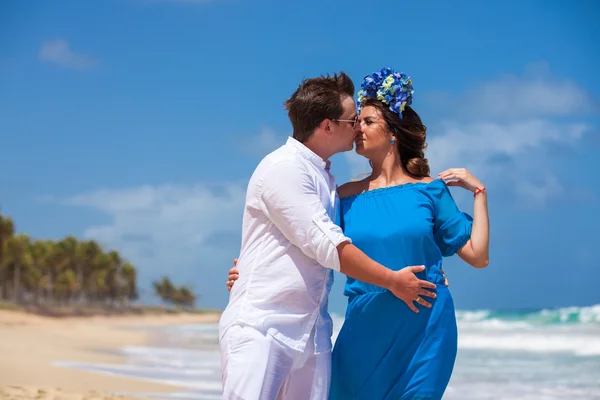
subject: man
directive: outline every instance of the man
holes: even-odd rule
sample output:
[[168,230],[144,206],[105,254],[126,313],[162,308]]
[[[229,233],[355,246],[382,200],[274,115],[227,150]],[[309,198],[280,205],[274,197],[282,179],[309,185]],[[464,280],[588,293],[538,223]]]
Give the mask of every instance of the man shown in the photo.
[[293,135],[286,144],[265,157],[255,170],[249,182],[243,219],[241,251],[237,267],[241,272],[220,322],[220,343],[222,358],[223,395],[224,399],[326,399],[329,391],[332,321],[326,309],[334,269],[354,278],[386,288],[416,311],[414,300],[427,308],[431,305],[419,296],[434,296],[427,289],[434,289],[436,285],[418,279],[414,273],[423,270],[423,266],[393,271],[375,262],[354,246],[333,221],[338,217],[339,201],[328,158],[337,153],[352,150],[358,127],[353,83],[345,73],[305,80],[285,103],[293,129]]

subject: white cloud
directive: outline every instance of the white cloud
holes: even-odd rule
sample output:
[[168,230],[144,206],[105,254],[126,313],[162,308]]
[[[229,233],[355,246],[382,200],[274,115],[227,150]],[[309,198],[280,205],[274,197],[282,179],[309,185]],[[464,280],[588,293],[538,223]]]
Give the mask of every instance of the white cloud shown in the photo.
[[543,204],[550,199],[558,197],[564,194],[564,188],[555,175],[547,173],[539,179],[526,181],[522,180],[516,180],[516,190],[522,197],[530,200],[530,203],[526,203],[522,206],[528,207],[530,205],[537,206],[535,205]]
[[216,185],[179,186],[175,185],[149,186],[121,189],[102,189],[60,200],[61,204],[87,207],[101,211],[110,217],[108,223],[89,227],[84,233],[85,238],[93,238],[109,248],[117,248],[127,258],[140,267],[144,277],[153,279],[163,274],[169,275],[175,270],[192,278],[200,278],[199,274],[192,272],[199,270],[205,271],[218,267],[220,276],[231,258],[237,255],[239,243],[238,239],[241,228],[241,220],[245,196],[245,184],[230,182]]
[[540,63],[528,66],[523,76],[505,75],[499,80],[482,84],[468,93],[468,103],[476,107],[473,111],[479,111],[485,115],[498,116],[510,119],[521,116],[564,116],[592,111],[594,105],[591,96],[587,93],[574,82],[570,80],[552,73],[546,64]]
[[91,57],[87,55],[76,53],[70,49],[69,43],[63,39],[57,39],[43,43],[39,53],[39,57],[41,60],[57,64],[68,68],[84,70],[92,68],[97,65],[97,61]]
[[[508,185],[510,190],[504,194],[527,200],[527,203],[541,204],[565,194],[558,178],[554,175],[549,161],[545,155],[544,149],[550,144],[576,148],[581,138],[591,127],[583,123],[561,124],[543,120],[523,120],[525,121],[504,124],[489,122],[476,122],[461,124],[448,121],[440,125],[439,134],[434,136],[430,134],[426,156],[428,158],[432,176],[448,168],[466,168],[486,184],[492,186],[499,184]],[[370,171],[368,160],[354,152],[349,152],[344,155],[350,171],[350,179],[363,179]],[[540,179],[539,175],[541,170],[545,171]]]
[[575,82],[563,76],[558,75],[552,72],[546,63],[540,63],[529,64],[522,75],[506,74],[495,80],[480,83],[467,90],[465,94],[432,93],[425,96],[425,100],[442,107],[446,111],[468,119],[497,118],[504,120],[512,120],[520,118],[565,116],[589,113],[598,111],[598,102],[587,92]]
[[[577,149],[583,136],[593,128],[588,124],[577,120],[577,115],[595,112],[597,107],[594,99],[574,82],[564,77],[554,75],[544,63],[529,65],[521,76],[505,75],[493,81],[480,83],[467,90],[463,96],[453,93],[436,93],[425,96],[429,100],[445,107],[438,113],[446,119],[425,122],[428,127],[428,146],[426,153],[433,176],[445,169],[453,167],[465,167],[489,185],[506,185],[510,191],[505,194],[523,199],[530,203],[542,204],[552,198],[566,194],[546,150],[553,144]],[[354,154],[347,154],[345,158],[353,176],[370,170],[364,158]]]
[[[540,204],[565,194],[546,150],[551,143],[576,149],[585,133],[591,131],[592,127],[586,123],[577,120],[578,115],[595,112],[597,107],[594,99],[574,82],[564,77],[553,74],[545,63],[529,65],[521,76],[505,75],[496,80],[475,85],[463,98],[458,97],[451,103],[454,116],[438,124],[440,130],[429,135],[427,155],[434,173],[450,167],[466,167],[481,178],[490,179],[492,185],[510,182],[511,194],[532,203]],[[441,98],[451,99],[450,94],[443,95],[437,94]]]
[[[561,183],[553,173],[548,159],[546,159],[544,149],[549,145],[556,144],[567,147],[576,148],[584,134],[592,128],[585,123],[556,123],[541,119],[529,120],[503,124],[494,122],[475,122],[459,124],[452,121],[447,121],[440,124],[438,134],[429,133],[428,146],[425,154],[429,161],[432,176],[448,168],[466,168],[484,182],[493,186],[497,183],[509,184],[512,190],[508,195],[518,196],[534,203],[540,204],[564,194]],[[350,174],[350,179],[363,179],[370,171],[368,160],[354,152],[349,152],[344,155]],[[539,180],[539,170],[545,170],[545,175]]]
[[465,124],[458,124],[451,122],[443,123],[442,134],[429,139],[426,154],[434,171],[439,171],[446,168],[462,166],[466,163],[477,166],[480,171],[490,166],[489,159],[493,157],[506,157],[510,158],[524,154],[534,152],[546,144],[552,142],[573,147],[589,128],[585,123],[567,124],[552,123],[546,120],[526,120],[518,122],[503,124],[491,122],[476,122]]
[[[139,267],[142,285],[165,274],[174,277],[177,282],[185,281],[199,284],[201,293],[212,303],[227,296],[224,286],[212,287],[213,282],[224,281],[232,259],[238,255],[247,181],[239,182],[223,182],[215,184],[177,185],[145,185],[129,188],[106,188],[61,199],[46,199],[69,206],[85,207],[102,212],[108,217],[107,222],[88,227],[83,233],[84,237],[97,240],[108,248],[114,248]],[[264,128],[255,136],[240,137],[236,139],[241,151],[263,156],[285,142],[285,137],[268,128]]]
[[563,195],[562,185],[553,171],[552,164],[544,150],[551,144],[557,144],[565,147],[576,148],[581,138],[591,127],[582,123],[556,123],[546,120],[525,120],[518,122],[503,124],[488,122],[476,122],[465,124],[446,123],[442,130],[442,134],[428,140],[429,145],[426,154],[429,160],[433,176],[447,168],[460,167],[466,168],[488,185],[508,185],[509,191],[504,194],[516,196],[530,204],[544,204],[549,200]]

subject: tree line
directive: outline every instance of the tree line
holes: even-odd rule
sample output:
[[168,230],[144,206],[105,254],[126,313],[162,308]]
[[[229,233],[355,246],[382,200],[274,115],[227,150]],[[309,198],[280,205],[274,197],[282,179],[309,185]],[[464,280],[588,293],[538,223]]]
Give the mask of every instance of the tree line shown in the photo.
[[[93,240],[79,240],[73,236],[68,236],[59,240],[39,240],[30,238],[26,233],[16,233],[13,220],[9,217],[0,214],[0,299],[7,302],[50,306],[59,305],[126,306],[139,299],[139,292],[137,284],[138,273],[136,267],[122,257],[117,250],[106,251],[100,244]],[[175,286],[168,277],[164,277],[159,281],[153,282],[154,294],[167,304],[180,307],[194,307],[197,297],[188,286]]]

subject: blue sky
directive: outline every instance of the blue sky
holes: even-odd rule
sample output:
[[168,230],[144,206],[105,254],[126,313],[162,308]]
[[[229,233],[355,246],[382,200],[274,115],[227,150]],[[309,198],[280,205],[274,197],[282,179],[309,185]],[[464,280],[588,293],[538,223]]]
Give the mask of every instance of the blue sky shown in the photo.
[[[8,0],[0,5],[0,196],[3,212],[14,216],[18,229],[38,238],[59,238],[69,234],[92,239],[119,250],[140,269],[142,287],[165,273],[179,283],[192,283],[201,296],[199,306],[221,308],[226,304],[225,275],[239,249],[243,199],[247,180],[261,157],[284,142],[291,129],[282,105],[303,78],[344,70],[359,85],[363,76],[387,65],[411,75],[415,88],[414,106],[428,126],[428,156],[434,174],[448,167],[467,167],[488,186],[492,232],[491,263],[487,270],[475,270],[455,258],[445,262],[457,308],[524,308],[600,304],[598,248],[600,181],[597,177],[600,123],[600,52],[599,4],[593,1],[508,1],[498,2],[460,1],[449,4],[414,2],[307,0],[302,2],[227,0],[126,0],[45,2]],[[351,152],[333,156],[333,170],[340,184],[368,170],[365,161]],[[337,274],[331,297],[332,311],[344,310],[343,277]],[[467,213],[472,211],[472,196],[453,188],[457,202]]]

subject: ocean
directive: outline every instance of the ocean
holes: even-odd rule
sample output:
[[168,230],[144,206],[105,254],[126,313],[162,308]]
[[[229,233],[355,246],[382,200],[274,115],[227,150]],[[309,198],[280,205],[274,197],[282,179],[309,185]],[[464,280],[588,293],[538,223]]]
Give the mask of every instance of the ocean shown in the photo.
[[[600,400],[600,304],[595,306],[521,311],[457,311],[459,330],[459,348],[455,369],[444,399],[451,400],[513,400],[517,399],[538,400]],[[86,364],[60,360],[57,365],[108,374],[119,375],[175,385],[178,391],[166,397],[149,393],[139,394],[147,397],[198,400],[220,399],[220,359],[216,324],[201,324],[152,328],[150,347],[131,346],[121,349],[126,361],[122,364]],[[334,314],[334,340],[343,322],[343,317]]]

